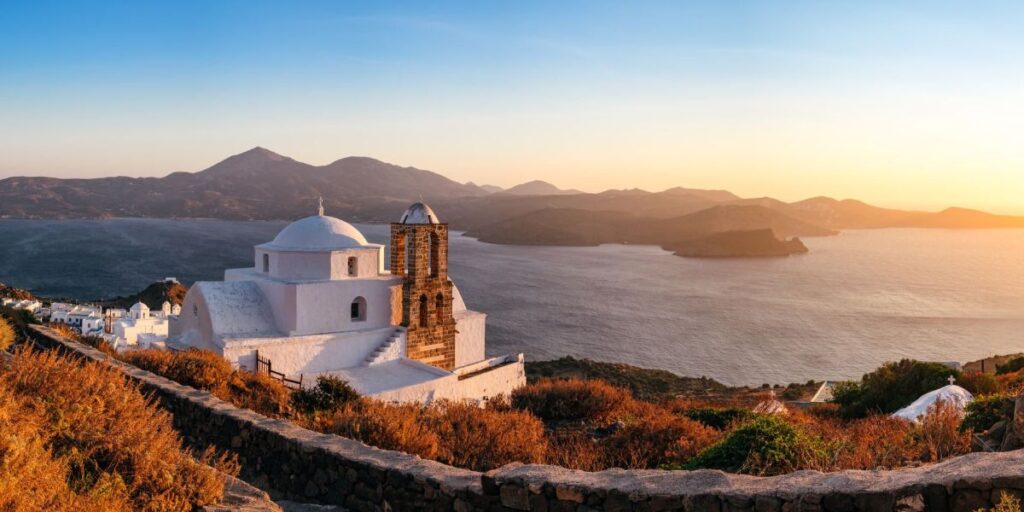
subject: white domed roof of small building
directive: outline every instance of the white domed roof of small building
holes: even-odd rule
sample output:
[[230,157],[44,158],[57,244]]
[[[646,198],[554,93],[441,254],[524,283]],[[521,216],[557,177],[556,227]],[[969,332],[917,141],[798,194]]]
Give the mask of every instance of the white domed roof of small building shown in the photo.
[[360,231],[350,224],[337,218],[321,215],[316,215],[301,219],[290,224],[277,235],[274,240],[258,247],[271,250],[314,252],[355,248],[367,246],[368,242]]
[[403,214],[399,222],[402,224],[440,224],[438,217],[429,206],[421,202],[417,202],[410,206]]

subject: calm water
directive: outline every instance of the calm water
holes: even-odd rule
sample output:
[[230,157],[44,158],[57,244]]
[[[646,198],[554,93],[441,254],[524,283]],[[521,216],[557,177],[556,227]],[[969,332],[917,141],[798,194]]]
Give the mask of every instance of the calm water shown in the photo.
[[[903,357],[964,361],[998,353],[1024,351],[1024,230],[877,230],[846,232],[837,237],[804,240],[812,251],[808,256],[758,260],[701,260],[677,258],[655,247],[544,248],[489,245],[456,235],[451,239],[451,272],[471,308],[489,313],[488,352],[495,354],[523,350],[532,360],[571,355],[665,369],[691,376],[706,375],[731,384],[753,384],[856,377],[885,361]],[[272,239],[284,222],[177,221],[128,219],[107,221],[0,221],[0,281],[48,295],[87,298],[133,293],[156,279],[171,275],[185,281],[220,279],[224,268],[251,264],[252,245]],[[359,226],[372,242],[386,243],[388,226]]]

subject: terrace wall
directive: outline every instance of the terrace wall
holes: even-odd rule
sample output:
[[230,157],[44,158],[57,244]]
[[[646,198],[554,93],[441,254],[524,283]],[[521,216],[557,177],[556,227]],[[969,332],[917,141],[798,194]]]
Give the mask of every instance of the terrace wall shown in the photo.
[[486,473],[460,469],[402,453],[377,449],[349,439],[307,431],[283,420],[275,420],[233,406],[208,394],[110,359],[98,351],[63,338],[47,328],[34,327],[37,344],[88,359],[107,360],[120,367],[174,415],[175,426],[190,445],[200,448],[210,445],[239,454],[243,478],[277,497],[342,505],[354,511],[406,510],[661,511],[824,511],[828,512],[928,510],[962,512],[994,505],[1003,491],[1024,497],[1024,451],[970,454],[938,464],[893,471],[848,471],[826,474],[810,471],[765,478],[710,471],[612,470],[590,473],[549,466],[514,464]]

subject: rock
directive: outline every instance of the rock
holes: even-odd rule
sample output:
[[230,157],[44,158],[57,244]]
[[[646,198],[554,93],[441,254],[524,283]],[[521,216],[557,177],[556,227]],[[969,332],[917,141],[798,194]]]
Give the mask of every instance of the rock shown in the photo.
[[501,504],[504,506],[514,510],[530,510],[530,495],[527,489],[511,484],[506,484],[501,487],[500,492]]

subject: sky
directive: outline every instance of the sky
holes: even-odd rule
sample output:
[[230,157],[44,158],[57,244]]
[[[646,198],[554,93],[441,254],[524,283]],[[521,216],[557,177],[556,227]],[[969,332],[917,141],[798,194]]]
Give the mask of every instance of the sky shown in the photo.
[[4,2],[0,24],[0,176],[41,175],[61,177],[160,176],[176,171],[198,171],[257,145],[311,164],[326,164],[344,156],[359,155],[439,172],[455,180],[509,186],[536,178],[591,192],[620,187],[659,190],[675,186],[728,189],[742,196],[796,200],[820,195],[860,199],[885,206],[936,210],[953,205],[1024,215],[1024,2],[727,1],[287,2],[180,0],[172,2]]

